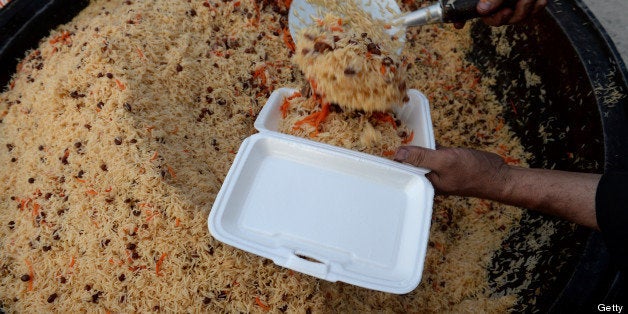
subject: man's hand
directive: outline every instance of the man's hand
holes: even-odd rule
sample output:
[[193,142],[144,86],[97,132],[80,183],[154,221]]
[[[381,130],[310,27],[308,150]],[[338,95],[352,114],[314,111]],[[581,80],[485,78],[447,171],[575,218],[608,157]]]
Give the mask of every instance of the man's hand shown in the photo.
[[529,17],[541,11],[547,4],[547,0],[519,0],[516,4],[515,9],[507,8],[498,9],[502,4],[504,0],[479,0],[477,7],[477,11],[482,15],[487,15],[482,18],[485,23],[492,26],[499,26],[507,24],[514,24],[520,22]]
[[435,150],[413,146],[406,146],[398,149],[394,158],[395,160],[431,170],[427,177],[436,189],[437,193],[488,198],[494,198],[494,195],[487,195],[488,189],[493,194],[501,194],[506,187],[508,167],[500,156],[496,154],[463,148],[442,148]]
[[[479,14],[483,16],[482,19],[486,25],[499,26],[518,23],[543,10],[547,4],[547,0],[518,0],[514,9],[510,8],[500,8],[505,0],[479,0],[476,8]],[[464,23],[455,24],[456,28],[462,28]]]
[[398,149],[394,158],[395,160],[431,170],[426,176],[431,182],[438,193],[482,198],[497,201],[502,203],[526,208],[557,216],[594,229],[598,229],[595,210],[595,194],[601,175],[595,174],[529,168],[507,165],[499,155],[465,148],[442,148],[435,150],[412,146],[405,146]]

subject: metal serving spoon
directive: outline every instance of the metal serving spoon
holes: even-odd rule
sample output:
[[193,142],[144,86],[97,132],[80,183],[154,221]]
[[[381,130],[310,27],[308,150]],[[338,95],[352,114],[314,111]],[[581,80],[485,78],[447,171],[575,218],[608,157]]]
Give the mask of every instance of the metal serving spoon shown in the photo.
[[[357,0],[361,7],[375,19],[384,20],[389,20],[393,26],[387,33],[393,34],[397,33],[403,28],[414,26],[419,26],[436,23],[452,23],[463,22],[480,17],[482,16],[477,12],[476,7],[478,0],[440,0],[430,5],[415,11],[407,13],[402,15],[399,7],[396,1],[392,0]],[[295,40],[302,29],[313,23],[312,17],[328,11],[305,0],[293,0],[289,12],[289,29],[292,36]],[[513,8],[518,0],[505,0],[502,6]]]

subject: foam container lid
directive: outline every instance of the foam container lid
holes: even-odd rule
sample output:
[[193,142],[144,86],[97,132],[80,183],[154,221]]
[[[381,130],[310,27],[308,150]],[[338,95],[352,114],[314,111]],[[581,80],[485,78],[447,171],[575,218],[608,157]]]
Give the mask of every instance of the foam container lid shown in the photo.
[[[412,291],[420,282],[430,229],[434,190],[425,175],[428,171],[383,158],[277,132],[282,114],[279,109],[285,97],[289,97],[296,90],[282,88],[273,92],[255,122],[255,127],[260,131],[243,141],[214,203],[208,219],[209,232],[219,241],[272,260],[275,264],[329,281],[340,281],[375,290],[400,294]],[[395,114],[415,131],[414,140],[409,144],[435,148],[428,100],[417,90],[409,90],[410,100]]]

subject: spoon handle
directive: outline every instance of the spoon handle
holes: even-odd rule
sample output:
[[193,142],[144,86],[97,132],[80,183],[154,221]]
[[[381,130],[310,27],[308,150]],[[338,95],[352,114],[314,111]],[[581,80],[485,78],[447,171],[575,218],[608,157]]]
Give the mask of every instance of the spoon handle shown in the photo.
[[[478,13],[476,7],[479,0],[440,0],[442,8],[442,21],[448,23],[463,22],[483,16]],[[501,7],[505,7],[514,8],[518,0],[505,0]]]

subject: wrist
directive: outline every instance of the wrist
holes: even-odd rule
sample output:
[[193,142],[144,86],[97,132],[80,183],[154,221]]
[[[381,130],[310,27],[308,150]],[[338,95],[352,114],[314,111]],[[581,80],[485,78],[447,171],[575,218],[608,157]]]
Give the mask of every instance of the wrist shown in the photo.
[[493,173],[489,174],[490,177],[484,183],[489,185],[478,187],[478,197],[498,201],[503,201],[511,198],[516,182],[514,178],[513,172],[516,172],[515,167],[505,164],[501,164]]
[[506,200],[512,197],[513,191],[515,188],[516,181],[514,179],[513,172],[517,172],[516,171],[515,167],[507,164],[503,164],[498,171],[496,183],[497,199],[498,201]]

